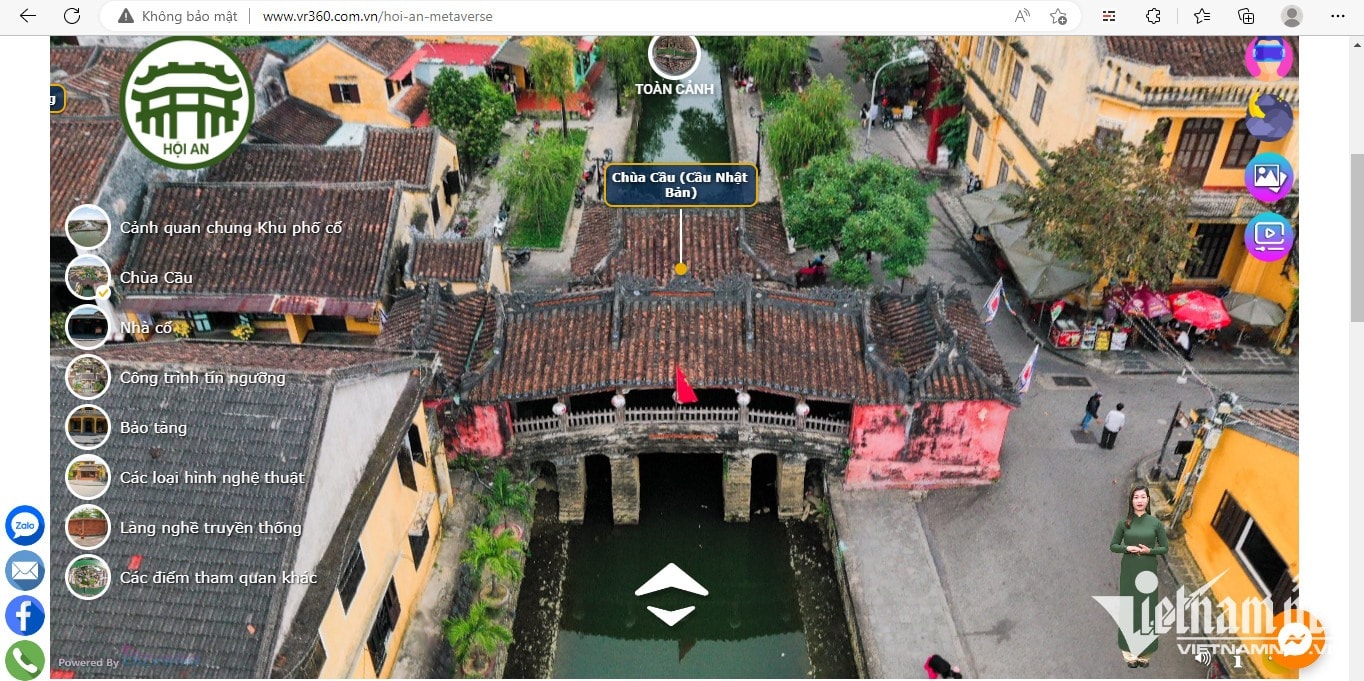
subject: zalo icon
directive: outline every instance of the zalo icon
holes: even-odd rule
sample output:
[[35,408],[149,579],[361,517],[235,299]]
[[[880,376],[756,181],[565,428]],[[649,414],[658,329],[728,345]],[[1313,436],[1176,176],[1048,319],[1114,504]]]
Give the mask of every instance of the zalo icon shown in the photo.
[[40,601],[32,596],[22,595],[13,599],[5,609],[5,619],[11,631],[20,636],[32,636],[41,628],[45,621],[45,611]]
[[24,546],[31,546],[41,539],[44,528],[43,514],[33,506],[22,505],[12,509],[7,516],[5,523],[5,531],[12,542]]
[[32,551],[22,550],[11,555],[4,566],[5,576],[11,586],[20,591],[28,591],[40,585],[45,575],[45,566],[40,556]]

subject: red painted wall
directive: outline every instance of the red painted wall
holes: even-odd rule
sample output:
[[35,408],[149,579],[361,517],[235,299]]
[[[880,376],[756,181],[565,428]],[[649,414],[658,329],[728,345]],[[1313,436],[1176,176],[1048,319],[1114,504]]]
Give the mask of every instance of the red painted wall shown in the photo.
[[891,405],[854,406],[851,436],[852,455],[845,474],[845,487],[849,489],[933,489],[987,484],[1000,476],[999,455],[1011,407],[995,401],[921,403],[914,412],[913,427],[906,446],[904,407]]
[[453,424],[452,433],[448,433],[447,451],[451,457],[466,453],[489,457],[500,457],[506,455],[505,445],[510,422],[504,405],[476,405]]

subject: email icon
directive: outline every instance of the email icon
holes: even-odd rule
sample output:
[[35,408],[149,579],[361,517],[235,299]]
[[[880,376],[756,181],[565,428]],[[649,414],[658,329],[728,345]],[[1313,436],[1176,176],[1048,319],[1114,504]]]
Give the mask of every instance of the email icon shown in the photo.
[[19,551],[9,557],[6,563],[4,574],[11,586],[22,591],[30,590],[42,584],[45,574],[45,567],[41,557],[32,551]]

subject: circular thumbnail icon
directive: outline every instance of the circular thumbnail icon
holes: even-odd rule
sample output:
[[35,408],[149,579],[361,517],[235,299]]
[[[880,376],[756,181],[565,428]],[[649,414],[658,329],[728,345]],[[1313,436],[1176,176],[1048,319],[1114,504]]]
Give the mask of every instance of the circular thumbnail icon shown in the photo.
[[1280,214],[1265,212],[1253,217],[1246,227],[1244,237],[1245,245],[1249,253],[1258,260],[1266,262],[1274,262],[1284,259],[1292,249],[1295,241],[1295,233],[1288,219]]
[[93,504],[85,504],[78,506],[69,513],[66,519],[66,534],[69,541],[78,549],[89,550],[97,549],[106,543],[109,537],[110,520],[106,512],[101,508]]
[[162,39],[143,50],[127,69],[121,92],[121,112],[129,137],[145,155],[164,165],[180,169],[196,169],[216,164],[228,155],[244,140],[253,117],[254,89],[242,61],[217,42],[209,38],[180,36]]
[[32,590],[41,584],[45,575],[45,566],[41,557],[32,551],[22,550],[11,555],[7,561],[4,569],[7,580],[11,586],[20,591]]
[[101,258],[95,255],[85,254],[77,257],[68,264],[65,274],[67,288],[74,296],[83,300],[95,300],[101,289],[107,290],[110,284],[111,276],[108,264]]
[[5,531],[12,542],[21,546],[31,546],[41,539],[44,529],[44,521],[42,513],[33,506],[22,505],[14,508],[8,513],[5,523]]
[[1295,57],[1292,45],[1284,36],[1259,36],[1252,39],[1246,47],[1244,60],[1246,68],[1253,77],[1262,81],[1277,81],[1287,76],[1291,71]]
[[81,204],[67,214],[65,221],[65,229],[67,237],[76,248],[88,250],[94,249],[104,244],[110,233],[110,219],[108,215],[100,206],[92,204]]
[[1249,134],[1263,142],[1270,142],[1279,140],[1286,136],[1293,126],[1294,118],[1291,106],[1280,96],[1257,91],[1251,95],[1247,108],[1246,126]]
[[66,383],[69,391],[78,398],[85,400],[91,400],[99,398],[107,391],[110,381],[110,372],[108,364],[101,358],[92,354],[83,354],[71,359],[66,370]]
[[40,629],[45,621],[45,611],[40,601],[32,596],[22,595],[11,600],[5,611],[6,622],[12,632],[20,636],[32,636]]
[[698,40],[692,36],[654,36],[650,42],[647,54],[650,66],[658,76],[671,80],[682,80],[693,74],[699,66],[700,48]]
[[111,572],[106,562],[98,556],[91,554],[82,554],[74,559],[67,567],[65,575],[65,582],[71,593],[81,600],[95,600],[106,593],[111,582]]
[[104,345],[110,336],[111,327],[108,317],[95,305],[84,304],[77,307],[68,314],[65,324],[66,337],[73,346],[83,350],[94,350]]
[[106,411],[96,405],[82,405],[75,408],[68,414],[66,424],[66,433],[69,441],[78,448],[85,450],[93,450],[98,448],[106,442],[110,433],[110,421]]
[[1291,165],[1286,158],[1279,154],[1271,152],[1256,154],[1246,166],[1245,175],[1246,188],[1255,199],[1267,203],[1273,203],[1286,197],[1293,189],[1295,176]]
[[111,477],[110,469],[106,461],[94,454],[83,454],[72,459],[66,470],[66,484],[68,489],[74,496],[87,501],[96,499],[103,495],[109,488]]
[[6,668],[10,675],[19,681],[29,681],[38,677],[45,667],[46,659],[41,647],[32,641],[21,640],[11,645],[5,654]]

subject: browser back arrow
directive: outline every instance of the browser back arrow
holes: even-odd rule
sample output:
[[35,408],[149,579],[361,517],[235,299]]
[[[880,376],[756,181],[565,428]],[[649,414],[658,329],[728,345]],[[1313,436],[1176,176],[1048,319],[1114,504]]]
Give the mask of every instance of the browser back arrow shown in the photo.
[[29,18],[35,18],[37,14],[30,12],[28,8],[24,8],[19,15],[19,16],[25,23],[29,23]]

